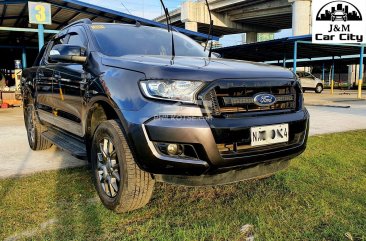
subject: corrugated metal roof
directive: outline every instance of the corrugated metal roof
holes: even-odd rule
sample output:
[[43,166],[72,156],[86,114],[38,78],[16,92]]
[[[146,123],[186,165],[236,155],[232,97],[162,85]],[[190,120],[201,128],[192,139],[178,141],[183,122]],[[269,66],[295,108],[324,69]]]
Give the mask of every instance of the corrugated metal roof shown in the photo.
[[[304,36],[301,36],[285,38],[262,42],[247,44],[216,49],[213,51],[220,53],[223,57],[228,58],[258,62],[275,61],[283,61],[284,58],[289,59],[293,59],[294,55],[294,45],[295,41],[304,41],[311,42],[311,35]],[[360,48],[355,45],[337,45],[315,44],[307,44],[299,42],[298,47],[297,59],[309,59],[308,63],[310,63],[312,59],[328,57],[334,57],[355,55],[360,54]],[[352,60],[348,59],[347,61],[350,62],[358,63],[359,59],[355,58]],[[346,61],[338,58],[334,61]],[[317,60],[316,62],[322,62]]]
[[[95,22],[113,22],[134,23],[137,21],[144,25],[159,27],[166,27],[165,24],[158,23],[153,21],[114,10],[101,7],[77,0],[43,0],[43,2],[47,2],[52,4],[51,10],[52,12],[52,25],[45,26],[45,28],[54,30],[63,28],[70,23],[79,19],[88,18]],[[0,27],[8,27],[37,28],[36,24],[31,26],[28,22],[28,1],[24,0],[0,0]],[[9,32],[5,35],[0,33],[0,45],[12,44],[35,45],[37,44],[37,33],[11,32]],[[178,31],[187,35],[197,40],[202,41],[206,39],[208,35],[191,31],[181,28],[177,28]],[[45,34],[46,39],[50,37],[50,34]],[[216,36],[214,39],[219,40]]]

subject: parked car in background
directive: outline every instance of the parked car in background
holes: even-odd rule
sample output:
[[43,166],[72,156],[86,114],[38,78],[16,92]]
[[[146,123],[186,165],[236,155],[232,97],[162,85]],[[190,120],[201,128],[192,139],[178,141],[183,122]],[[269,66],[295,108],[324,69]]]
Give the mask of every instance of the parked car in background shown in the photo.
[[318,78],[315,77],[315,76],[308,72],[297,72],[297,75],[300,81],[303,91],[304,92],[307,90],[312,90],[316,92],[316,93],[320,93],[323,91],[324,87],[322,81]]
[[29,145],[34,150],[48,149],[54,144],[78,157],[88,159],[91,163],[95,187],[103,204],[116,212],[126,212],[142,207],[150,201],[155,181],[195,186],[225,184],[249,179],[266,177],[288,166],[290,160],[303,152],[306,147],[309,124],[309,114],[303,103],[303,95],[295,74],[288,69],[258,63],[209,57],[201,45],[183,34],[141,25],[93,23],[89,20],[81,20],[62,29],[41,51],[34,65],[23,72],[22,85],[25,125],[27,129]]

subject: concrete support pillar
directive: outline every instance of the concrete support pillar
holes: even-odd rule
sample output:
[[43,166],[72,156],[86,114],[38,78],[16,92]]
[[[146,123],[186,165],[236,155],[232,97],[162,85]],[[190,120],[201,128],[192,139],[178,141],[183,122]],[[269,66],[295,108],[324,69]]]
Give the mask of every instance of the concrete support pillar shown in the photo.
[[350,85],[354,85],[357,81],[358,77],[357,79],[358,71],[357,73],[358,66],[356,65],[348,65],[348,82]]
[[196,32],[198,32],[198,23],[196,22],[185,22],[185,29]]
[[246,43],[253,43],[257,42],[258,38],[258,33],[256,32],[247,32],[246,35]]
[[311,0],[288,0],[292,5],[292,26],[293,36],[297,36],[311,34],[311,17]]

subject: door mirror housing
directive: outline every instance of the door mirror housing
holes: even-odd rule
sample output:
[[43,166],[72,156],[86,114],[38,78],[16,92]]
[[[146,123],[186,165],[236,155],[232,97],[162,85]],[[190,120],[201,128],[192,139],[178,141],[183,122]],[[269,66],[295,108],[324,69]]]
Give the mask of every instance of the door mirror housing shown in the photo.
[[212,52],[212,55],[216,57],[217,58],[222,58],[222,55],[216,52]]
[[84,47],[73,45],[63,44],[59,44],[54,46],[50,52],[49,56],[49,60],[53,62],[71,63],[82,64],[82,65],[86,63],[87,59],[86,55],[85,57],[86,50]]

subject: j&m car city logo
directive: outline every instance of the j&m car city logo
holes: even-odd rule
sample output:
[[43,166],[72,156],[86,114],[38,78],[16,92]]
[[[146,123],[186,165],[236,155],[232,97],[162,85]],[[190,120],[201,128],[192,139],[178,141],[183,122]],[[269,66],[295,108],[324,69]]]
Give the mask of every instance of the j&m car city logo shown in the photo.
[[314,0],[312,3],[313,29],[312,30],[313,42],[318,43],[366,43],[366,0],[331,1],[327,0]]

